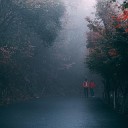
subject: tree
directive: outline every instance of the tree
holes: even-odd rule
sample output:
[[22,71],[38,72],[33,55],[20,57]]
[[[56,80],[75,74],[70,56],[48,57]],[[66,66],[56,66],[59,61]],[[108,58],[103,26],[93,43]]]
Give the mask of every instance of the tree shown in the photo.
[[0,104],[14,102],[18,100],[22,100],[31,98],[41,96],[44,89],[46,83],[44,79],[48,79],[48,74],[47,76],[49,70],[45,71],[45,67],[42,66],[43,73],[40,69],[35,72],[35,67],[37,67],[39,62],[35,62],[41,51],[43,55],[39,56],[41,60],[45,55],[47,60],[46,52],[43,47],[48,47],[52,46],[55,39],[58,33],[61,28],[61,24],[60,19],[64,12],[64,6],[60,0],[51,1],[53,0],[41,0],[43,1],[38,0],[34,1],[35,0],[0,0],[0,72]]
[[[87,37],[87,45],[89,49],[90,52],[88,57],[87,58],[87,63],[89,68],[94,71],[102,75],[104,82],[105,98],[109,101],[107,102],[111,103],[111,96],[113,100],[113,102],[112,103],[115,109],[116,107],[120,105],[122,110],[126,109],[126,105],[123,105],[127,103],[128,87],[127,85],[128,81],[127,71],[128,63],[127,65],[128,55],[128,44],[127,23],[127,14],[126,10],[127,6],[126,7],[127,3],[122,4],[124,5],[118,5],[120,4],[115,1],[105,1],[101,0],[97,2],[96,9],[96,17],[93,21],[87,18],[88,24],[89,29],[90,27],[90,32],[88,32]],[[123,103],[121,105],[120,102],[121,98]],[[122,10],[123,14],[119,14]]]

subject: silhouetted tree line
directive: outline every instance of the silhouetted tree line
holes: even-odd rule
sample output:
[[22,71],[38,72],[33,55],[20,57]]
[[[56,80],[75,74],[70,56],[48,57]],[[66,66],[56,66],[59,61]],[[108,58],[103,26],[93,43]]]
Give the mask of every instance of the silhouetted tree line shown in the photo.
[[87,34],[87,47],[89,51],[89,54],[86,60],[87,60],[87,64],[90,69],[95,72],[100,74],[103,78],[104,90],[103,96],[105,101],[111,105],[116,109],[122,113],[128,114],[128,30],[127,32],[128,26],[128,5],[127,1],[122,2],[124,3],[119,3],[116,1],[103,0],[99,0],[98,2],[97,0],[96,11],[96,15],[95,19],[90,19],[88,16],[86,19],[88,22],[88,26],[90,30]]
[[[64,8],[63,3],[59,0],[21,0],[0,0],[0,104],[4,104],[17,101],[19,100],[23,100],[41,96],[47,83],[48,75],[49,74],[48,70],[44,70],[47,68],[37,70],[38,66],[38,62],[37,61],[41,60],[44,62],[44,66],[46,66],[47,56],[46,57],[47,52],[45,48],[52,46],[55,39],[58,33],[61,28],[61,24],[60,19],[64,12]],[[40,51],[42,55],[37,59],[37,55],[39,57]]]

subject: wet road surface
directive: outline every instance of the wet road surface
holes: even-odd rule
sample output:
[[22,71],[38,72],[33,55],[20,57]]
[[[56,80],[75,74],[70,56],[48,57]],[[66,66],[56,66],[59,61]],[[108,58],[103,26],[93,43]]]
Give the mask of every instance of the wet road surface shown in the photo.
[[87,99],[81,98],[43,98],[45,99],[40,99],[32,101],[22,103],[14,104],[16,105],[11,105],[4,107],[0,107],[0,128],[128,128],[128,126],[126,123],[126,119],[125,119],[121,116],[117,114],[109,108],[104,105],[100,99],[95,98],[91,99],[91,98]]

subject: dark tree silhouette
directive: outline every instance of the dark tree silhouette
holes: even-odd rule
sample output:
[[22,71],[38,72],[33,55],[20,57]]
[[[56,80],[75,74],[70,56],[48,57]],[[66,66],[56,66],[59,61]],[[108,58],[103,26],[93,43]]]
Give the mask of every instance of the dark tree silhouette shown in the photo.
[[[86,18],[88,22],[88,27],[90,28],[90,32],[88,32],[87,37],[87,46],[89,50],[89,55],[87,58],[87,63],[89,68],[94,71],[102,75],[104,83],[104,97],[107,101],[109,104],[113,104],[113,107],[121,111],[126,113],[127,109],[128,95],[128,77],[127,73],[128,71],[127,69],[128,65],[127,60],[128,62],[128,35],[126,27],[127,27],[127,19],[125,14],[124,13],[124,5],[119,5],[119,3],[111,1],[105,1],[101,0],[97,2],[96,11],[97,17],[93,20]],[[119,19],[118,17],[126,18],[125,20],[123,19]],[[120,12],[124,14],[121,16]],[[120,27],[117,27],[117,23],[118,25]],[[114,18],[112,17],[115,16]]]
[[[38,67],[38,63],[36,58],[41,54],[41,60],[44,56],[46,61],[47,58],[45,47],[49,47],[52,46],[55,39],[58,33],[61,28],[61,24],[60,19],[64,12],[64,8],[63,3],[59,0],[52,1],[50,0],[35,1],[23,0],[0,0],[0,72],[0,104],[3,104],[31,98],[41,96],[44,90],[46,84],[45,79],[48,79],[48,75],[49,70],[44,71],[36,70],[35,71],[35,67]],[[42,66],[43,70],[47,68]]]

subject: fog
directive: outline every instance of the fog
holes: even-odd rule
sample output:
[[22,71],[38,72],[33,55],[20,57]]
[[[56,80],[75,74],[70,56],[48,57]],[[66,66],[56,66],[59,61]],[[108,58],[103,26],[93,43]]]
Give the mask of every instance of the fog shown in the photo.
[[[128,45],[127,35],[128,29],[121,27],[124,23],[122,19],[128,19],[126,11],[128,7],[128,3],[126,2],[119,6],[117,4],[111,7],[123,8],[122,10],[125,15],[121,18],[111,17],[114,13],[113,10],[111,16],[109,9],[115,0],[108,2],[101,1],[96,5],[96,0],[86,1],[88,0],[0,0],[0,114],[0,126],[3,128],[28,128],[33,127],[44,128],[74,128],[93,127],[97,128],[104,127],[115,128],[122,127],[126,128],[127,124],[128,106],[128,98],[127,63],[127,49]],[[92,18],[92,22],[94,22],[96,12],[105,27],[100,26],[97,18],[95,23],[87,22],[86,17]],[[120,21],[119,28],[114,25],[115,21]],[[99,73],[99,75],[89,70],[89,68]],[[87,44],[90,51],[86,48]],[[108,18],[103,14],[107,14]],[[109,27],[109,31],[105,28]],[[90,83],[86,82],[86,78]]]
[[88,78],[89,80],[94,79],[97,84],[97,92],[99,92],[99,89],[101,85],[100,81],[98,76],[93,73],[91,73],[88,69],[85,64],[85,59],[88,52],[86,48],[86,33],[88,30],[85,18],[87,16],[93,17],[95,15],[91,14],[95,11],[94,5],[95,7],[95,0],[88,2],[85,0],[64,0],[65,11],[64,15],[61,19],[62,25],[62,30],[61,30],[53,44],[55,44],[53,46],[47,49],[47,50],[49,57],[50,65],[49,63],[48,69],[50,72],[49,76],[51,82],[47,86],[45,92],[44,90],[45,95],[61,95],[65,96],[70,95],[77,95],[82,96],[83,94],[82,83],[85,78]]
[[1,7],[0,16],[0,57],[1,55],[0,64],[0,97],[1,103],[8,103],[37,97],[52,96],[83,96],[83,92],[82,83],[86,77],[89,80],[94,80],[97,85],[96,90],[96,95],[101,96],[102,85],[101,82],[101,78],[97,75],[89,71],[85,61],[86,55],[88,55],[88,51],[86,47],[86,32],[89,31],[87,27],[87,23],[85,20],[85,16],[94,17],[95,7],[94,7],[96,3],[95,0],[90,1],[82,0],[39,0],[35,1],[31,0],[24,1],[18,0],[1,0],[0,3]]

